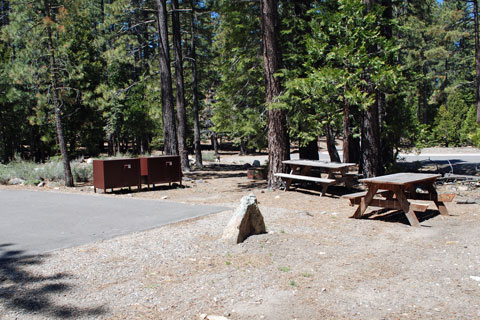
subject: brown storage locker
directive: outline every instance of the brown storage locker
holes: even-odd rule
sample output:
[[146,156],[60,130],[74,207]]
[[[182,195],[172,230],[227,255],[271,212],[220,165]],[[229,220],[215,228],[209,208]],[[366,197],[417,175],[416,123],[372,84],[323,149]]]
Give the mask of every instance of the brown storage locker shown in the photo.
[[94,191],[98,188],[105,190],[108,189],[137,186],[139,191],[141,187],[140,159],[120,159],[116,160],[93,160]]
[[153,184],[179,182],[181,186],[182,174],[180,160],[180,156],[159,156],[157,157],[144,157],[140,158],[141,168],[142,182],[148,185]]

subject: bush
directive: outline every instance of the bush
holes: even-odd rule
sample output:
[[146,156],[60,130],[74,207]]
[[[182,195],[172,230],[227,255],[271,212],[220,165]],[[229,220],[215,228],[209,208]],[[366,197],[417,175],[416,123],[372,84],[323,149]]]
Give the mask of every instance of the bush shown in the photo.
[[71,162],[71,166],[73,178],[74,178],[75,182],[87,182],[93,179],[93,167],[91,164],[85,163],[84,164],[83,159],[78,159]]
[[40,174],[40,178],[44,180],[55,181],[63,181],[64,179],[63,163],[59,160],[55,159],[48,162],[41,167],[38,171]]
[[[26,161],[16,158],[15,160],[6,165],[0,165],[0,184],[7,184],[10,179],[18,178],[26,181],[26,184],[38,184],[41,180],[56,181],[64,181],[64,172],[62,160],[55,158],[44,164],[38,164],[30,161]],[[91,180],[93,176],[93,166],[83,162],[83,159],[78,159],[71,162],[72,174],[76,182],[87,182]]]
[[0,184],[6,184],[10,178],[10,173],[7,167],[7,166],[0,164]]

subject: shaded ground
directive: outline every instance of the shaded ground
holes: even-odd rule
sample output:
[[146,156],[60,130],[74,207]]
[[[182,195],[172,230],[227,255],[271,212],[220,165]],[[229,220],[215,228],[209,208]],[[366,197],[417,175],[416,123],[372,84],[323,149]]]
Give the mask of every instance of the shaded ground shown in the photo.
[[[161,186],[149,191],[101,195],[114,198],[133,197],[198,204],[212,204],[228,206],[231,210],[188,221],[51,253],[48,257],[38,257],[39,263],[16,263],[13,272],[2,274],[1,293],[13,285],[13,290],[36,290],[38,283],[27,280],[18,287],[8,274],[23,273],[30,276],[50,279],[44,284],[56,285],[63,290],[40,290],[40,297],[48,299],[50,307],[34,311],[10,299],[0,302],[0,311],[6,319],[41,319],[58,317],[54,310],[67,306],[88,312],[67,314],[71,318],[134,319],[197,319],[200,313],[223,315],[231,319],[469,319],[480,318],[480,259],[480,205],[448,203],[449,217],[441,216],[432,207],[420,216],[421,228],[411,228],[402,213],[384,212],[361,220],[349,219],[355,209],[339,196],[348,191],[341,187],[330,189],[329,196],[321,197],[318,189],[305,186],[290,192],[266,190],[265,181],[248,180],[244,166],[219,163],[205,170],[188,174],[183,188]],[[253,191],[258,199],[269,233],[249,238],[242,245],[229,245],[221,241],[222,233],[241,197]],[[465,191],[457,190],[458,196],[479,197],[478,188]],[[67,192],[93,192],[87,185]]]

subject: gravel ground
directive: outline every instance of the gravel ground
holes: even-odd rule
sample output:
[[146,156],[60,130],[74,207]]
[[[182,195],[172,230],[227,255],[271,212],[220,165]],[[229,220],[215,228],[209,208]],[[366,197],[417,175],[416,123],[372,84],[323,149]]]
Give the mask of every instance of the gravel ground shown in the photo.
[[[29,257],[10,250],[8,244],[0,244],[2,262],[0,266],[0,319],[49,319],[54,318],[97,319],[199,319],[200,313],[220,315],[233,319],[480,319],[480,205],[447,203],[450,215],[445,218],[432,209],[420,216],[422,228],[411,228],[402,214],[387,214],[362,220],[348,219],[355,209],[339,197],[345,190],[334,188],[329,196],[320,198],[317,190],[300,189],[291,192],[267,191],[264,181],[248,180],[242,167],[217,165],[188,175],[183,188],[158,187],[154,190],[131,194],[117,193],[108,197],[139,197],[183,202],[225,205],[233,209],[224,212],[171,225],[50,253],[46,255]],[[269,233],[251,237],[239,245],[230,245],[221,240],[222,233],[241,197],[253,191],[258,199]],[[55,192],[92,192],[88,185],[74,189],[51,190]],[[470,197],[479,197],[479,191],[470,189]]]

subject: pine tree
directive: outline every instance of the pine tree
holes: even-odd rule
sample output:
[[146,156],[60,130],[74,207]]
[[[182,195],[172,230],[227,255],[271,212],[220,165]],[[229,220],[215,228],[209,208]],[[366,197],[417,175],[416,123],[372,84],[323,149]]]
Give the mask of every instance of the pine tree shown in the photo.
[[156,0],[157,19],[158,27],[158,45],[161,81],[162,95],[162,109],[164,133],[164,152],[168,155],[178,155],[178,145],[176,131],[175,113],[173,99],[172,81],[170,67],[170,50],[168,36],[168,30],[166,0]]
[[279,97],[281,93],[281,84],[279,79],[276,74],[281,69],[281,56],[278,43],[278,3],[274,0],[260,0],[262,34],[264,67],[266,98],[266,103],[268,110],[268,138],[269,160],[268,185],[271,188],[279,188],[282,184],[281,178],[275,176],[275,173],[283,172],[285,168],[283,161],[289,159],[290,155],[289,150],[289,141],[287,136],[285,111],[274,105],[279,101]]
[[179,13],[179,7],[178,0],[172,0],[172,19],[173,41],[175,60],[176,97],[177,118],[178,124],[177,129],[179,154],[181,158],[182,170],[189,172],[190,168],[188,156],[187,139],[187,119],[185,99],[184,79],[184,75],[182,47],[181,31]]

